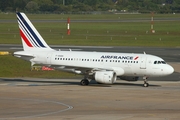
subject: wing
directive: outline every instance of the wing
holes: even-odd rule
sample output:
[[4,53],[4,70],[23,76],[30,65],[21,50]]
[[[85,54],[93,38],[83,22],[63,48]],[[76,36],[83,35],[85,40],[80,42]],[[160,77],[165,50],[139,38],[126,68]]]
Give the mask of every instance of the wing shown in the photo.
[[94,68],[90,67],[86,67],[72,66],[67,66],[61,65],[63,66],[59,65],[50,65],[52,66],[47,66],[52,68],[58,70],[60,70],[68,72],[70,72],[78,74],[89,75],[93,75],[95,72],[100,71],[112,71],[116,72],[117,75],[122,75],[124,74],[124,70],[121,68],[114,67],[110,68],[111,67],[107,67],[99,68],[101,67]]

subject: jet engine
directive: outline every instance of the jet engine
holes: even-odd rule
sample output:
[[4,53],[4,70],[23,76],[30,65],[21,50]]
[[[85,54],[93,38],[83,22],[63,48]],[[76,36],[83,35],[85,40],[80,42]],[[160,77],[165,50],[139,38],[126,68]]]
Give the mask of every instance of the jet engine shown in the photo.
[[133,76],[122,76],[118,77],[122,80],[131,81],[138,81],[139,77],[135,76],[137,77]]
[[94,74],[96,75],[94,76],[96,81],[99,83],[108,84],[113,84],[116,80],[116,73],[112,71],[98,71]]

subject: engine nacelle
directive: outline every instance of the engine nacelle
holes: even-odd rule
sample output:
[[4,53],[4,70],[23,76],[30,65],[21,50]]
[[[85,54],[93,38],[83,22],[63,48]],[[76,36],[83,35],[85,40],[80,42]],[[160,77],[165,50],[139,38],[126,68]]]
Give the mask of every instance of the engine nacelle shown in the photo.
[[95,74],[95,79],[98,83],[109,84],[113,84],[116,80],[116,73],[112,71],[97,71]]
[[119,77],[121,80],[132,81],[138,81],[139,77],[129,76],[121,76]]

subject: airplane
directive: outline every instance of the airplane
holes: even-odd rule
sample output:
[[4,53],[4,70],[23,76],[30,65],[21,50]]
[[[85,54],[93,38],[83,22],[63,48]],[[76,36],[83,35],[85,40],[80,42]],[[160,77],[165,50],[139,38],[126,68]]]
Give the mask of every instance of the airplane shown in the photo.
[[174,71],[173,67],[168,64],[161,58],[157,56],[144,53],[143,54],[129,53],[124,53],[102,52],[98,52],[76,51],[71,51],[73,50],[65,51],[55,50],[48,46],[48,45],[25,14],[20,12],[16,13],[23,47],[23,51],[14,52],[14,56],[31,62],[31,66],[37,64],[45,66],[52,68],[56,70],[60,70],[74,73],[84,75],[84,78],[80,82],[81,85],[85,86],[89,84],[90,80],[94,80],[98,83],[108,84],[112,84],[116,82],[117,78],[128,81],[138,81],[139,77],[143,77],[144,84],[142,85],[147,88],[149,85],[147,78],[152,77],[156,77],[169,75],[173,73]]

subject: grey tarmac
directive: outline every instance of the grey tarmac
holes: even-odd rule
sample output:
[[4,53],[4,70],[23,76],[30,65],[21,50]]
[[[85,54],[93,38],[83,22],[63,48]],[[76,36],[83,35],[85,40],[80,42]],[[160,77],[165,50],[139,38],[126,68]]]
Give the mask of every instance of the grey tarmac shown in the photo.
[[79,79],[51,79],[29,78],[1,78],[0,81],[0,120],[9,120],[13,119],[22,120],[65,120],[90,120],[94,119],[101,120],[145,120],[179,120],[180,116],[180,82],[160,81],[150,81],[150,86],[147,88],[142,87],[142,81],[134,82],[127,82],[118,80],[115,84],[111,85],[96,84],[93,80],[89,86],[79,86]]

